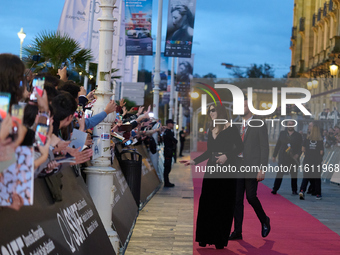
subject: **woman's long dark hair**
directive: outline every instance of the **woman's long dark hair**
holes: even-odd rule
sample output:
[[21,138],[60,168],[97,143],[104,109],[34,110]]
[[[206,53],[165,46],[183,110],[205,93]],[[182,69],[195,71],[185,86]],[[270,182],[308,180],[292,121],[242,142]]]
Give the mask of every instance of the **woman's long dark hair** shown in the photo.
[[192,13],[190,9],[185,5],[177,5],[174,7],[172,7],[171,12],[172,13],[177,10],[180,14],[182,16],[186,15],[186,24],[190,26],[192,29],[194,26],[194,18]]
[[24,77],[25,67],[23,63],[20,58],[12,54],[0,54],[0,92],[6,92],[11,94],[11,98],[10,105],[17,104],[20,99],[22,98],[23,94],[23,86],[19,85],[24,83],[23,82]]
[[[208,108],[208,114],[210,118],[210,123],[209,128],[210,130],[214,129],[213,124],[213,122],[210,116],[210,110],[212,106],[214,107],[217,113],[217,119],[224,119],[228,121],[230,121],[229,113],[228,112],[226,108],[222,105],[219,104],[214,106],[212,105],[211,104]],[[219,124],[214,127],[217,128],[217,134],[221,132],[223,130],[224,126],[225,125]]]

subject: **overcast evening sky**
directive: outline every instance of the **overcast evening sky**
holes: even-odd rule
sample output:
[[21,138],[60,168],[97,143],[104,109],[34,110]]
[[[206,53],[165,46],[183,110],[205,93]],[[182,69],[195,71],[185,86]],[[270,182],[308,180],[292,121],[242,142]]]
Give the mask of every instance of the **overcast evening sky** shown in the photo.
[[[291,59],[291,52],[289,48],[293,17],[294,0],[244,0],[240,1],[230,0],[215,0],[211,1],[197,0],[196,8],[193,51],[195,55],[194,72],[200,75],[211,73],[216,74],[218,78],[230,77],[229,72],[221,63],[223,62],[241,66],[248,66],[253,63],[260,64],[267,63],[273,65],[275,72],[275,77],[279,78],[288,73]],[[64,0],[12,0],[10,1],[2,1],[2,8],[0,8],[0,22],[1,26],[0,35],[0,52],[19,55],[20,43],[17,33],[22,26],[27,36],[24,42],[24,46],[29,44],[36,35],[43,30],[56,31],[64,4]],[[157,19],[158,1],[153,0],[153,18],[152,35],[156,35],[157,27]],[[162,37],[165,37],[168,1],[163,0],[163,22]],[[148,56],[146,69],[151,69],[152,56]],[[164,40],[161,47],[164,51]]]

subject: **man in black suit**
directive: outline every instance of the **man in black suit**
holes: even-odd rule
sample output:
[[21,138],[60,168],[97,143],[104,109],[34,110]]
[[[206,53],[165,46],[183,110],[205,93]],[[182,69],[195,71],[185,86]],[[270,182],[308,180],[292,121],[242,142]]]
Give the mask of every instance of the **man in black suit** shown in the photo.
[[174,122],[172,119],[168,119],[166,122],[167,127],[163,134],[164,148],[164,187],[174,187],[175,185],[169,181],[169,174],[171,170],[172,159],[174,152],[174,147],[175,149],[177,143],[177,139],[174,136],[173,130]]
[[[291,181],[292,195],[298,195],[297,190],[297,176],[299,164],[299,158],[302,153],[302,144],[303,140],[301,134],[294,130],[294,126],[295,122],[293,121],[288,121],[286,130],[280,132],[279,138],[276,144],[274,151],[272,159],[274,163],[278,154],[279,156],[278,165],[287,167],[287,169],[290,169]],[[271,193],[276,194],[280,187],[282,182],[283,174],[284,176],[284,171],[279,171],[276,176],[273,189]]]
[[[246,191],[246,197],[249,203],[253,208],[262,225],[261,232],[262,237],[266,237],[270,231],[270,219],[265,213],[257,196],[257,192],[258,182],[264,180],[264,174],[259,167],[268,165],[269,149],[268,136],[266,124],[262,126],[262,122],[255,120],[248,107],[247,98],[244,103],[244,114],[243,119],[246,125],[242,125],[240,134],[244,143],[244,148],[243,153],[239,155],[240,165],[245,167],[250,166],[258,166],[258,172],[250,173],[245,173],[244,175],[237,179],[236,194],[236,202],[234,216],[234,230],[230,235],[229,240],[238,240],[242,239],[242,227],[244,211],[244,194]],[[249,120],[252,123],[249,125]]]

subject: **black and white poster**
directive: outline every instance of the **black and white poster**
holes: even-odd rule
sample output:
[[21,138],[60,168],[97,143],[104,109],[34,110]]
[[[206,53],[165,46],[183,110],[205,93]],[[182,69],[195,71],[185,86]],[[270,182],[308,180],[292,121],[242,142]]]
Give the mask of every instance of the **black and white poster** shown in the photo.
[[196,0],[169,0],[168,13],[166,40],[164,55],[168,57],[174,57],[191,58],[191,53],[193,40],[194,28],[194,24],[196,4]]
[[191,58],[178,58],[177,72],[176,79],[176,91],[180,92],[184,92],[188,93],[190,90],[190,81],[192,80],[193,76],[194,55],[195,54],[192,54]]

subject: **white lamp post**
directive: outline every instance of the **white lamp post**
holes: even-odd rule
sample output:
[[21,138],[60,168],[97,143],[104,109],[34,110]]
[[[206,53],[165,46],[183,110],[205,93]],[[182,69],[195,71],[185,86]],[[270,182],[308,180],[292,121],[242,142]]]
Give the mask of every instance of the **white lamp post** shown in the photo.
[[21,28],[21,29],[17,34],[20,40],[20,59],[22,59],[22,48],[23,42],[26,36],[26,33],[23,32],[23,28]]
[[[95,136],[99,137],[101,146],[100,149],[94,150],[94,156],[97,152],[99,156],[92,161],[93,166],[86,168],[87,182],[89,191],[116,253],[118,255],[119,243],[117,234],[112,228],[112,221],[113,189],[113,175],[116,171],[111,166],[110,139],[101,139],[101,134],[110,136],[111,124],[115,118],[114,114],[109,114],[105,119],[94,128],[93,133]],[[111,70],[114,23],[116,20],[113,16],[113,11],[116,0],[101,0],[100,8],[102,9],[102,16],[98,19],[100,22],[99,60],[98,67],[98,87],[96,91],[97,100],[93,108],[95,114],[104,110],[105,107],[113,94],[111,88]]]
[[159,0],[158,3],[158,21],[157,30],[156,45],[155,66],[154,84],[153,103],[153,108],[154,118],[157,119],[160,117],[158,116],[159,110],[159,92],[160,76],[160,72],[161,46],[162,26],[162,16],[163,0]]
[[[153,96],[153,109],[154,117],[157,121],[159,117],[159,85],[161,80],[160,75],[160,67],[161,51],[161,47],[162,25],[162,16],[163,0],[158,0],[158,22],[157,29],[156,44],[155,65],[154,83]],[[154,166],[156,170],[160,176],[164,175],[157,171],[159,171],[158,162],[159,154],[158,156],[158,151],[154,154],[150,154],[150,157]],[[158,135],[159,134],[155,133],[151,136],[157,141],[157,137]]]

